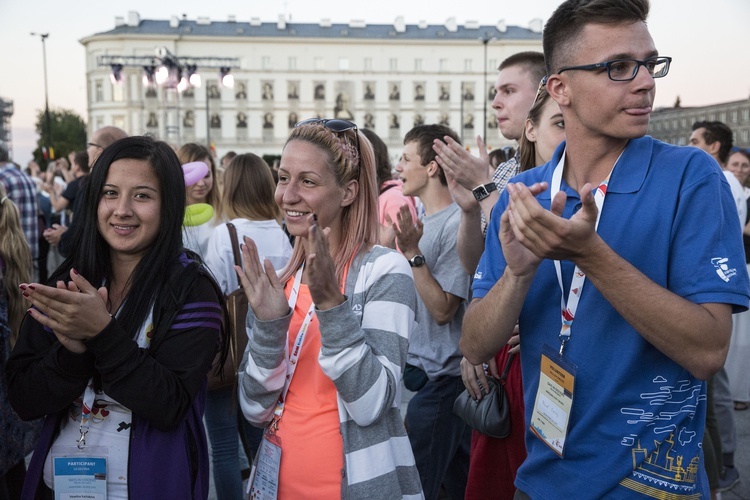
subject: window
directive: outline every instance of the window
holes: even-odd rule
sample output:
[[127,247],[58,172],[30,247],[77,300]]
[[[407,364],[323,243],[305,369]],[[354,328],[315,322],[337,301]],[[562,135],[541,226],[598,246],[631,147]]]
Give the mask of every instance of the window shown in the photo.
[[441,58],[439,61],[439,70],[440,72],[444,72],[448,71],[448,59],[446,58]]
[[395,72],[398,71],[398,59],[396,58],[390,58],[389,63],[389,69],[391,72]]
[[288,69],[291,70],[296,70],[297,68],[297,59],[295,56],[291,56],[288,60]]
[[324,70],[325,68],[325,62],[323,57],[315,57],[314,60],[314,69],[317,70]]
[[737,110],[733,110],[731,114],[731,122],[734,124],[738,123],[738,112]]
[[125,81],[117,84],[112,84],[112,100],[116,102],[122,102],[124,99],[124,91]]
[[113,126],[117,127],[121,129],[125,129],[125,117],[122,115],[117,115],[113,116]]
[[750,108],[746,108],[742,110],[742,119],[745,123],[746,122],[750,119]]
[[271,68],[271,60],[270,56],[262,56],[261,62],[261,66],[263,70],[270,70]]
[[415,72],[419,72],[423,71],[423,60],[420,58],[418,58],[414,60],[414,70]]
[[465,59],[464,62],[464,72],[466,72],[468,73],[472,71],[472,59]]
[[744,145],[750,143],[750,129],[743,129],[741,135],[742,133],[742,137],[741,141]]
[[489,59],[488,62],[488,70],[495,71],[499,66],[497,59]]
[[103,91],[103,85],[102,80],[96,80],[94,84],[94,101],[97,102],[101,102],[104,100]]
[[349,59],[347,58],[339,58],[339,70],[340,70],[344,71],[349,70]]
[[368,58],[370,57],[364,59],[364,64],[363,62],[364,70],[367,71],[372,71],[373,67],[372,62],[372,58]]

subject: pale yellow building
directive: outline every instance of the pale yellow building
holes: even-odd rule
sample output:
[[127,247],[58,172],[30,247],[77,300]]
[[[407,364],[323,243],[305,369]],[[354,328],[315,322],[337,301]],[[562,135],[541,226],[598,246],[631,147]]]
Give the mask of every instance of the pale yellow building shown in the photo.
[[[462,135],[467,145],[474,145],[476,135],[486,134],[491,148],[509,144],[497,131],[490,103],[498,63],[513,53],[530,50],[541,51],[541,25],[528,28],[467,22],[460,26],[451,18],[444,25],[407,24],[399,17],[390,25],[369,25],[362,20],[340,25],[325,19],[318,23],[290,23],[281,18],[276,22],[197,19],[143,20],[133,11],[125,18],[117,18],[115,27],[80,40],[86,48],[89,126],[90,132],[104,125],[115,125],[133,134],[149,133],[176,144],[192,141],[212,144],[219,156],[229,150],[278,155],[292,125],[299,120],[313,116],[345,118],[376,131],[397,155],[404,134],[416,123],[446,123]],[[173,88],[143,86],[143,62],[153,59],[156,66],[164,54],[171,54],[181,63],[197,62],[203,85],[180,92]],[[233,61],[234,88],[218,86],[218,59]],[[110,83],[111,63],[119,61],[122,66],[120,83]]]

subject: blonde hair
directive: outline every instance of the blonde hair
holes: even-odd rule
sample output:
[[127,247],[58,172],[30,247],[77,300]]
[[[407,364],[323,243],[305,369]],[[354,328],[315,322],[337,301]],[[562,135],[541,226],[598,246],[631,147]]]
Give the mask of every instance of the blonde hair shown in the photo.
[[[319,123],[313,123],[294,128],[284,147],[293,141],[304,141],[316,146],[325,153],[328,165],[334,174],[338,184],[342,187],[352,180],[358,180],[358,195],[351,204],[341,209],[341,234],[338,247],[332,253],[337,279],[341,283],[346,268],[356,253],[367,250],[378,242],[378,228],[377,209],[378,187],[373,149],[368,139],[358,131],[352,130],[336,133]],[[280,273],[280,280],[287,281],[305,261],[305,248],[299,237],[295,243],[292,256],[288,264]],[[360,151],[356,150],[359,139]]]
[[4,264],[4,269],[0,268],[3,287],[2,293],[6,295],[8,300],[9,322],[11,329],[11,347],[14,345],[26,310],[23,298],[18,284],[31,282],[32,261],[31,252],[21,227],[19,211],[16,206],[7,196],[4,186],[0,182],[0,235],[0,257]]
[[180,147],[177,153],[177,155],[181,165],[196,161],[203,161],[208,157],[209,167],[212,174],[213,182],[213,186],[206,196],[206,203],[212,206],[215,210],[219,210],[220,206],[220,196],[217,181],[217,173],[215,163],[211,152],[205,147],[196,143],[187,143]]
[[281,212],[274,200],[275,185],[270,168],[263,159],[251,153],[235,156],[227,167],[224,176],[224,184],[220,209],[219,220],[242,218],[250,220],[270,220],[274,219],[281,223]]

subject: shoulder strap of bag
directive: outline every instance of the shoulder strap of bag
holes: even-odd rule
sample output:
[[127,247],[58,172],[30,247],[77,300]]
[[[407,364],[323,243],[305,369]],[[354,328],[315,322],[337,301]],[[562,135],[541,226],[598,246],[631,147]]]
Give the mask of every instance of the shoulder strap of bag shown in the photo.
[[503,383],[506,381],[508,374],[510,370],[512,361],[516,353],[509,353],[503,372],[500,378],[500,382]]
[[[241,255],[236,228],[233,223],[229,222],[228,221],[227,226],[230,236],[234,260],[234,264],[237,266],[242,267]],[[242,288],[242,284],[240,280],[238,280],[239,289]]]

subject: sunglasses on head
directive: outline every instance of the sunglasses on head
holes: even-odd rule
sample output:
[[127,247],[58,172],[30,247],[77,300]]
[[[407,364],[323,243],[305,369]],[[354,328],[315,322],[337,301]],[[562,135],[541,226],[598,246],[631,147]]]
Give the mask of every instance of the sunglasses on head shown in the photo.
[[295,128],[306,125],[315,124],[320,124],[337,134],[351,130],[355,131],[357,151],[359,158],[361,158],[361,151],[359,139],[359,135],[357,132],[358,128],[356,124],[350,121],[341,119],[334,119],[310,118],[309,119],[303,120],[295,124]]

